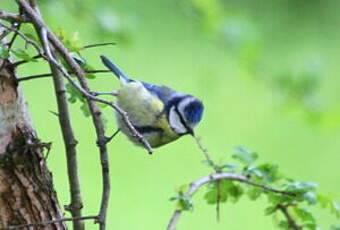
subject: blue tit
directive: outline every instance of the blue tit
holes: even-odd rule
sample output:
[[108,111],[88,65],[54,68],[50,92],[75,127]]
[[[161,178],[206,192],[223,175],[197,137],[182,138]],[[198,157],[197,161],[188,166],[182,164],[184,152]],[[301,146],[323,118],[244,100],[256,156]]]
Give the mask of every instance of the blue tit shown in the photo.
[[[194,96],[178,92],[168,87],[156,85],[128,78],[124,73],[105,56],[100,57],[105,66],[113,72],[117,76],[121,83],[121,88],[116,91],[117,101],[118,106],[126,112],[132,124],[135,128],[149,143],[154,148],[159,147],[171,142],[186,134],[190,134],[194,136],[194,127],[201,121],[204,108],[202,102]],[[120,115],[116,114],[117,120],[119,128],[124,134],[128,136],[131,141],[140,146],[140,144],[131,134],[128,128],[122,119]]]

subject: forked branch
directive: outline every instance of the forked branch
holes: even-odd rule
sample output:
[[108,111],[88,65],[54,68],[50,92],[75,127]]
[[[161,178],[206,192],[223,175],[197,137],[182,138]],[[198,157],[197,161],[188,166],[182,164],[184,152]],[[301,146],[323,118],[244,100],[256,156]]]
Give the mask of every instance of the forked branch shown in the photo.
[[[295,196],[295,194],[281,190],[276,189],[265,185],[254,182],[249,179],[246,176],[234,173],[222,172],[218,173],[215,173],[208,176],[203,177],[191,183],[188,190],[184,195],[185,196],[190,197],[194,194],[204,185],[210,182],[222,180],[229,180],[236,181],[256,187],[260,188],[266,191],[288,196]],[[182,212],[181,210],[175,210],[172,215],[170,220],[168,224],[167,230],[175,230]]]

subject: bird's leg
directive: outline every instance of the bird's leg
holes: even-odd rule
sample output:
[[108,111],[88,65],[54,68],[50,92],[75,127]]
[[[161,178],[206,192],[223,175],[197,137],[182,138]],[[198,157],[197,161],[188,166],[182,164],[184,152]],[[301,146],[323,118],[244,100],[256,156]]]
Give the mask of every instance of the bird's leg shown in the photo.
[[118,129],[114,134],[109,137],[106,137],[106,143],[110,142],[120,131],[120,129]]
[[94,96],[109,95],[114,96],[118,96],[118,92],[117,91],[105,92],[96,92],[92,91],[91,94]]

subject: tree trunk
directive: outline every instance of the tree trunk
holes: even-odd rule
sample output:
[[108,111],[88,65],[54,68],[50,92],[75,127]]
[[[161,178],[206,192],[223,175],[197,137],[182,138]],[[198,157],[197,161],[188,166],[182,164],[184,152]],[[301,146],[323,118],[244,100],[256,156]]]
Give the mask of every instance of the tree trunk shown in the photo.
[[[0,59],[0,229],[5,229],[11,226],[59,219],[63,217],[53,186],[51,174],[47,168],[43,154],[45,149],[49,149],[49,144],[41,142],[37,137],[27,110],[27,104],[24,99],[21,89],[18,86],[14,70],[9,67],[10,61],[6,59]],[[61,222],[48,225],[20,229],[44,229],[63,230],[67,229],[64,223]]]

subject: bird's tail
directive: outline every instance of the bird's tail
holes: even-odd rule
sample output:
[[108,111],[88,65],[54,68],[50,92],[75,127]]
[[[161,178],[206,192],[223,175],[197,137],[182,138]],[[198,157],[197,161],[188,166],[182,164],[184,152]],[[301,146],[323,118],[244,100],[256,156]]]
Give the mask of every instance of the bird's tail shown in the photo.
[[116,75],[123,84],[124,84],[131,81],[120,69],[107,58],[105,56],[101,55],[100,57],[104,65]]

